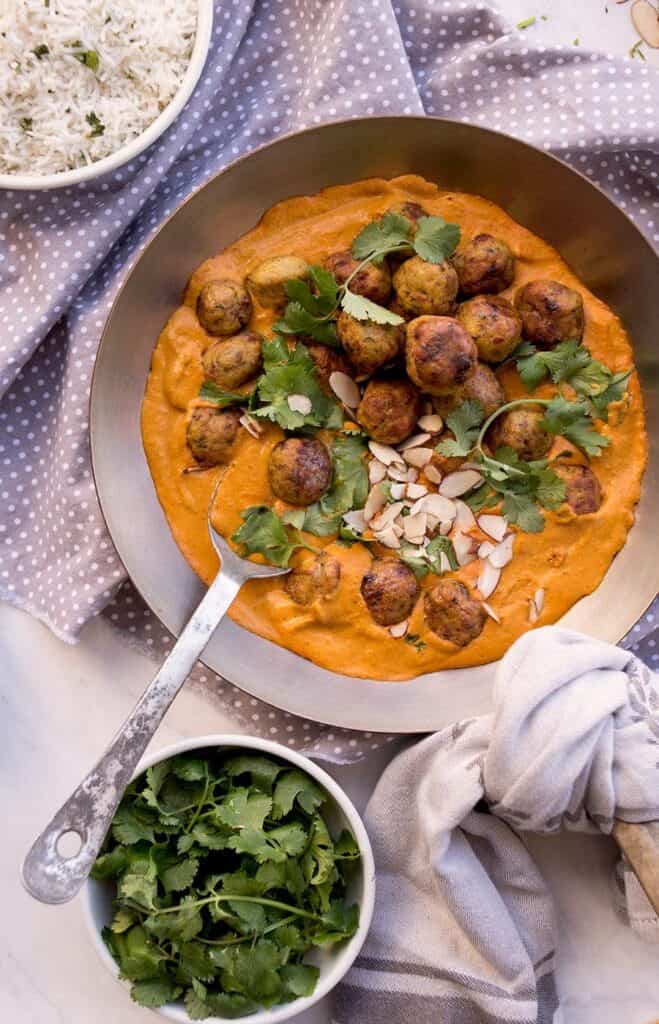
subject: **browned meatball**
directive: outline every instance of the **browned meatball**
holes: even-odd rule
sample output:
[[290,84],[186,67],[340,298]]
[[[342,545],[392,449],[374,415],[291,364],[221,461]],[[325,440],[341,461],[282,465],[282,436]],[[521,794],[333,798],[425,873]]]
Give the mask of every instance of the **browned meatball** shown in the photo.
[[498,363],[507,358],[519,344],[521,337],[521,318],[513,306],[505,299],[499,296],[479,295],[458,306],[457,318],[473,339],[478,349],[480,359],[489,363]]
[[455,318],[436,316],[421,316],[411,321],[406,327],[406,366],[409,377],[424,391],[432,395],[448,394],[464,385],[476,366],[478,353],[474,342],[459,322]]
[[370,321],[361,321],[342,311],[337,322],[337,331],[339,339],[345,350],[353,367],[359,376],[370,376],[374,371],[395,359],[400,353],[403,334],[403,326],[376,324]]
[[420,204],[412,201],[402,201],[392,205],[386,212],[396,214],[405,218],[409,223],[412,229],[409,236],[413,237],[418,227],[418,221],[422,218],[429,216],[428,211],[423,208]]
[[334,395],[328,382],[331,374],[338,371],[352,376],[354,372],[346,358],[338,351],[318,342],[308,342],[306,347],[310,356],[314,362],[319,383],[327,394]]
[[326,599],[331,597],[336,593],[340,581],[341,567],[338,560],[322,551],[317,555],[309,555],[299,566],[291,571],[284,579],[284,588],[291,599],[296,603],[302,605],[309,605],[317,599]]
[[461,647],[465,647],[482,632],[487,616],[480,601],[472,597],[466,585],[456,580],[442,579],[424,596],[424,611],[426,620],[431,630],[441,638]]
[[482,293],[498,293],[510,285],[514,276],[514,256],[508,245],[502,240],[484,233],[476,236],[455,254],[453,261],[458,276],[460,292],[467,295],[476,295]]
[[427,314],[442,315],[453,312],[458,288],[457,275],[452,265],[446,261],[439,264],[432,264],[414,255],[402,264],[394,273],[393,282],[397,300],[403,310],[415,316]]
[[545,430],[542,424],[545,415],[541,409],[519,406],[503,413],[493,424],[488,432],[487,441],[493,450],[503,447],[512,448],[523,460],[530,461],[543,458],[551,448],[553,441],[553,436]]
[[[387,264],[384,260],[381,264],[366,263],[350,282],[350,289],[353,293],[361,295],[380,305],[386,304],[391,292],[391,274]],[[343,284],[359,265],[359,261],[355,260],[349,249],[327,256],[324,262],[325,268],[331,272],[339,284]]]
[[555,463],[551,468],[566,482],[566,500],[569,506],[575,514],[582,515],[595,512],[600,508],[602,497],[599,481],[592,469],[583,465]]
[[378,625],[391,626],[408,618],[414,608],[420,592],[419,584],[412,570],[404,563],[396,558],[378,558],[373,561],[370,568],[363,576],[360,588],[361,594],[373,619]]
[[371,380],[366,387],[357,411],[357,420],[373,440],[385,444],[395,444],[404,440],[414,432],[420,414],[420,396],[416,389],[408,380]]
[[285,283],[290,280],[308,280],[310,268],[305,260],[293,255],[287,255],[268,258],[262,262],[250,272],[246,280],[247,285],[252,295],[262,306],[282,312],[288,301],[285,287]]
[[235,409],[220,410],[206,406],[198,406],[193,409],[188,421],[186,438],[189,449],[198,463],[205,466],[211,466],[228,463],[232,454],[232,449],[239,430],[241,412]]
[[248,330],[225,340],[218,340],[212,343],[202,356],[202,363],[206,377],[220,387],[230,390],[237,388],[260,372],[262,361],[262,335]]
[[314,438],[290,437],[278,443],[271,452],[268,468],[270,486],[275,495],[290,504],[298,506],[307,506],[318,500],[329,488],[332,477],[332,461],[329,451],[323,443]]
[[445,419],[451,411],[467,400],[476,400],[481,402],[486,418],[507,401],[503,387],[494,372],[485,364],[478,362],[475,367],[473,372],[462,387],[448,395],[433,397],[433,408]]
[[210,334],[216,336],[234,335],[248,323],[252,313],[252,304],[248,293],[244,286],[232,280],[215,280],[207,283],[202,287],[197,300],[197,316],[202,327]]
[[584,329],[584,311],[582,298],[579,293],[554,280],[537,279],[524,285],[516,294],[515,303],[522,320],[522,333],[525,338],[540,345],[551,347],[563,341],[572,339],[581,340]]

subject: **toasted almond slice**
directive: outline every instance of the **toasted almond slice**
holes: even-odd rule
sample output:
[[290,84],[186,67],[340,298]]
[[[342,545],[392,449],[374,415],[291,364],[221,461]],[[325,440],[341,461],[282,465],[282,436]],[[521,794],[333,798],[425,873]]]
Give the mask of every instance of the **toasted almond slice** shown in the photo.
[[475,555],[474,551],[475,545],[475,541],[470,537],[458,531],[453,535],[453,545],[458,563],[461,567],[466,565],[475,560]]
[[413,483],[417,481],[419,475],[417,470],[413,467],[409,467],[406,474],[406,481],[409,483]]
[[483,609],[489,617],[493,619],[496,622],[500,624],[501,620],[498,615],[487,602],[483,601],[482,604]]
[[399,482],[406,483],[408,478],[408,474],[406,469],[397,464],[388,467],[387,472],[387,476],[392,480]]
[[405,483],[393,483],[390,488],[390,493],[393,500],[397,501],[402,500],[406,494],[406,490],[408,485]]
[[424,474],[429,481],[437,485],[441,483],[442,478],[442,474],[439,469],[430,463],[428,463],[424,468]]
[[476,520],[472,511],[466,503],[459,500],[455,500],[456,516],[455,524],[457,528],[462,531],[468,531],[476,526]]
[[478,517],[478,525],[483,532],[498,542],[502,541],[508,528],[507,520],[503,516],[495,515],[485,514]]
[[429,462],[433,454],[433,449],[424,447],[417,447],[406,449],[402,454],[406,462],[413,467],[422,468]]
[[479,558],[484,559],[488,558],[490,554],[494,551],[496,546],[490,541],[485,541],[480,544],[478,550],[478,554]]
[[245,413],[240,417],[239,422],[250,435],[256,438],[260,437],[262,428],[260,426],[249,414]]
[[396,536],[400,539],[403,535],[403,529],[400,523],[400,516],[393,524],[393,530]]
[[403,452],[410,448],[419,447],[429,440],[431,436],[429,433],[425,432],[414,435],[398,445],[398,451]]
[[496,568],[487,560],[481,563],[481,571],[477,582],[477,586],[483,598],[486,599],[493,593],[500,579],[501,570]]
[[373,518],[386,504],[386,493],[381,483],[377,483],[371,488],[363,510],[365,520],[368,524]]
[[369,481],[373,484],[378,483],[385,479],[387,472],[387,467],[377,459],[372,459],[369,463],[368,469],[369,477]]
[[499,570],[504,567],[512,560],[513,554],[513,547],[515,538],[515,534],[512,533],[507,536],[497,545],[488,557],[490,564]]
[[426,513],[427,521],[427,532],[432,533],[438,527],[440,522],[439,518],[431,514]]
[[440,552],[440,561],[439,559],[440,572],[441,574],[446,573],[451,571],[451,566],[447,556],[444,552]]
[[531,624],[535,624],[539,618],[539,614],[533,598],[528,598],[528,620]]
[[421,512],[415,515],[411,515],[407,516],[402,519],[402,527],[406,539],[413,543],[415,542],[420,543],[425,536],[427,524],[427,518],[425,513]]
[[398,549],[400,546],[400,541],[392,524],[385,529],[374,533],[375,538],[386,547],[393,549]]
[[366,529],[366,521],[364,515],[364,510],[355,510],[345,513],[342,518],[344,522],[355,531],[361,533]]
[[545,591],[542,587],[536,590],[533,600],[539,616],[540,616],[544,608],[545,600]]
[[389,626],[389,631],[390,635],[394,638],[401,638],[405,636],[408,630],[408,620],[405,620],[390,627]]
[[443,521],[452,521],[456,515],[456,509],[455,502],[439,494],[430,493],[419,499],[414,505],[412,509],[412,514],[423,511],[436,517]]
[[450,498],[455,498],[467,492],[482,482],[482,478],[481,474],[471,469],[466,470],[459,470],[449,474],[444,477],[438,489],[440,494]]
[[445,521],[440,523],[439,532],[441,536],[447,536],[451,532],[453,524],[451,521]]
[[418,422],[418,426],[424,431],[426,431],[430,434],[440,433],[443,428],[443,420],[441,416],[433,413],[421,417]]
[[354,380],[348,375],[341,371],[333,371],[329,377],[329,383],[330,387],[334,393],[344,405],[351,409],[356,409],[360,402],[361,398],[360,392],[358,387]]
[[406,489],[406,496],[412,500],[416,500],[422,497],[428,493],[428,489],[423,485],[415,483],[408,483]]
[[647,0],[636,0],[631,9],[631,16],[634,26],[641,37],[646,44],[653,48],[659,48],[659,13],[656,7]]
[[385,508],[374,518],[370,521],[370,525],[374,532],[378,532],[383,530],[390,526],[401,511],[404,506],[402,501],[397,501],[389,505]]
[[300,394],[291,394],[287,396],[287,403],[291,411],[299,413],[302,415],[309,415],[312,410],[312,405],[311,400],[308,396]]
[[374,457],[389,467],[392,463],[401,463],[401,455],[393,447],[371,440],[368,444],[369,449]]

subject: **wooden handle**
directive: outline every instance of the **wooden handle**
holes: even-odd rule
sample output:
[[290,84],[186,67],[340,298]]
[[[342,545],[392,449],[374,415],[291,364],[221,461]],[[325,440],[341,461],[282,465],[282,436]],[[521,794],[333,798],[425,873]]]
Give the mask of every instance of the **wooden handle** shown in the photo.
[[638,824],[616,821],[613,827],[612,834],[618,845],[631,865],[654,911],[659,915],[659,822],[651,822]]

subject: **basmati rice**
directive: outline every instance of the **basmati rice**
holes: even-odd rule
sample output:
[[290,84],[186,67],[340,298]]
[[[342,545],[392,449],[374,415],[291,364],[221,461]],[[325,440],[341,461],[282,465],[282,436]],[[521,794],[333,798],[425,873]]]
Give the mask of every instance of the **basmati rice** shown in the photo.
[[190,60],[196,31],[198,0],[0,0],[0,173],[45,175],[73,169],[99,160],[111,154],[142,133],[165,108],[177,92]]

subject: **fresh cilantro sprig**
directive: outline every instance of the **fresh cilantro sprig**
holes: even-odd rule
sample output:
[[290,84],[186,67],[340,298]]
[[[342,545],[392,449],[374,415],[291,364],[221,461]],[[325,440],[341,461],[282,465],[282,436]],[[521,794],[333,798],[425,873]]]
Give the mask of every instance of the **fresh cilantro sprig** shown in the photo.
[[286,568],[294,551],[301,547],[315,550],[304,542],[295,528],[292,537],[286,528],[292,521],[284,521],[268,506],[251,506],[241,513],[244,522],[234,533],[231,538],[232,542],[241,547],[246,555],[258,553],[263,555],[269,563]]
[[333,476],[330,488],[320,500],[307,508],[301,526],[304,530],[317,536],[328,536],[339,532],[343,515],[351,510],[363,508],[367,498],[369,489],[368,474],[364,460],[367,449],[366,439],[359,435],[340,435],[334,438],[331,448],[333,464]]
[[[249,406],[252,416],[269,419],[286,430],[297,430],[304,427],[324,427],[337,430],[341,428],[344,417],[339,405],[326,395],[319,384],[316,367],[305,345],[299,342],[290,351],[284,338],[276,337],[269,341],[265,341],[262,345],[264,370],[256,385],[254,396]],[[311,403],[311,411],[307,414],[292,410],[287,402],[290,395],[302,395],[308,397]]]
[[431,573],[441,576],[445,570],[444,555],[451,571],[456,571],[459,566],[453,544],[449,537],[437,536],[432,539],[426,547],[405,547],[400,550],[399,554],[402,561],[409,566],[418,578],[422,578]]
[[359,907],[346,903],[345,892],[352,864],[360,859],[357,844],[349,831],[333,838],[322,814],[326,793],[305,773],[269,757],[248,753],[229,754],[212,749],[196,751],[156,764],[128,787],[92,876],[114,884],[113,919],[102,935],[124,979],[130,982],[133,1001],[153,1009],[181,997],[191,1019],[201,1020],[211,1016],[236,1017],[312,994],[320,972],[304,958],[313,949],[341,942],[353,935],[359,923]]
[[287,281],[285,285],[287,296],[291,300],[287,305],[283,318],[276,322],[273,329],[282,334],[307,335],[320,342],[333,347],[339,346],[335,325],[332,318],[339,304],[339,286],[332,274],[320,265],[315,265],[310,268],[310,275],[314,290],[312,292],[308,282],[296,279]]
[[477,441],[480,428],[485,418],[485,414],[482,404],[477,400],[465,400],[446,417],[446,424],[453,433],[455,438],[446,438],[437,445],[437,451],[448,457],[466,457],[473,449]]
[[618,401],[624,396],[631,369],[614,374],[605,364],[593,359],[587,347],[574,340],[566,340],[550,350],[539,350],[526,341],[521,344],[515,354],[518,373],[527,390],[533,391],[548,377],[556,384],[567,383],[579,397],[590,403],[593,414],[603,419],[608,419],[607,407],[611,402]]
[[250,401],[251,393],[242,394],[235,392],[226,391],[220,388],[211,381],[205,381],[202,386],[199,392],[199,397],[209,402],[215,403],[218,407],[223,408],[239,404],[246,404]]

